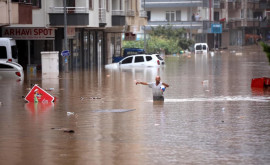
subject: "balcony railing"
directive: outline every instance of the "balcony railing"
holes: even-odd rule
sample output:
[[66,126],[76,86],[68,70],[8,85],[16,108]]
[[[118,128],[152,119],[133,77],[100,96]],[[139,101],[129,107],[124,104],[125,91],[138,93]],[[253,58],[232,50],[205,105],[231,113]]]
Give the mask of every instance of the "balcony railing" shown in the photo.
[[126,15],[130,17],[134,17],[135,15],[135,11],[131,10],[127,10],[127,11]]
[[[90,25],[89,24],[89,15],[88,8],[84,7],[66,7],[67,17],[67,25],[80,26]],[[64,24],[64,7],[50,7],[49,10],[49,17],[50,25],[53,26],[63,26]]]
[[254,18],[230,18],[229,21],[229,26],[230,28],[243,27],[258,27],[260,25],[260,21],[258,19]]
[[173,26],[175,28],[181,28],[194,29],[198,29],[203,27],[203,21],[176,21],[172,22],[162,21],[148,21],[148,25],[146,25],[146,30],[151,30],[151,27],[156,27],[160,25],[163,26]]
[[[66,7],[67,14],[68,13],[88,13],[89,9],[90,8],[84,7]],[[64,7],[49,7],[49,13],[64,13]]]
[[112,10],[112,16],[125,16],[126,15],[124,10]]
[[140,17],[145,18],[147,17],[147,12],[143,10],[140,10],[139,15]]
[[106,23],[106,9],[104,8],[100,8],[99,11],[99,23]]

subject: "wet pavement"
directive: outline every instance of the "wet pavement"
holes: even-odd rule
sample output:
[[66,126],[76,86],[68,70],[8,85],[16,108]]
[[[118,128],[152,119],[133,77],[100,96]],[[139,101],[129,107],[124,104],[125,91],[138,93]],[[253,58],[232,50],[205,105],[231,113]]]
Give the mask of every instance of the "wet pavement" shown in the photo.
[[[96,165],[103,164],[128,165],[177,164],[268,164],[270,160],[270,92],[261,90],[253,91],[250,86],[252,78],[263,77],[270,77],[270,68],[265,55],[261,50],[252,49],[242,52],[237,48],[236,52],[229,50],[213,55],[167,56],[165,67],[155,68],[105,69],[101,68],[84,71],[77,71],[61,74],[59,79],[44,79],[39,75],[26,75],[24,82],[0,81],[0,102],[3,102],[0,106],[0,164],[62,164],[71,165],[91,164]],[[22,97],[27,94],[31,84],[38,84],[43,88],[53,88],[49,93],[57,98],[55,103],[47,104],[25,103]],[[151,89],[142,85],[135,85],[136,81],[153,82],[156,75],[160,75],[162,81],[171,86],[165,90],[165,102],[153,102]]]

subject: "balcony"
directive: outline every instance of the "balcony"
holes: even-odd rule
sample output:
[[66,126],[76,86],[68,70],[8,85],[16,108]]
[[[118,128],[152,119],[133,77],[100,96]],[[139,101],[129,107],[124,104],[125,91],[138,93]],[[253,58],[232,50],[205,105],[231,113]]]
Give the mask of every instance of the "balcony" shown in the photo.
[[[145,9],[158,8],[167,8],[184,7],[203,7],[203,5],[207,5],[205,3],[207,2],[208,4],[208,0],[179,0],[175,1],[161,0],[145,0]],[[142,1],[142,6],[143,8],[144,4]]]
[[264,10],[265,9],[270,9],[270,3],[265,0],[266,1],[260,1],[259,4],[259,8]]
[[258,19],[254,18],[233,18],[229,19],[229,27],[232,28],[247,27],[259,27],[260,25],[260,21]]
[[125,17],[126,19],[125,12],[126,11],[121,10],[112,10],[112,26],[124,26],[126,22]]
[[270,28],[270,19],[268,20],[266,20],[262,22],[260,22],[260,27],[263,28]]
[[151,30],[151,27],[156,27],[160,25],[163,26],[173,26],[173,28],[177,28],[194,29],[199,29],[203,27],[203,21],[176,21],[172,22],[162,21],[148,21],[148,25],[145,26],[146,30]]
[[[78,26],[89,25],[89,17],[88,8],[84,7],[68,7],[66,8],[67,16],[67,25]],[[49,13],[49,17],[50,25],[53,26],[63,26],[64,24],[64,7],[50,7]]]

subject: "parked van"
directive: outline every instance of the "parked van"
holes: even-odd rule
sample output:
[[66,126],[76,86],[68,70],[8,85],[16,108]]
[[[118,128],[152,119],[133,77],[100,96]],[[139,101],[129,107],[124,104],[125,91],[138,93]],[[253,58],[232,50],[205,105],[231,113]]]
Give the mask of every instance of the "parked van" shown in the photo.
[[16,42],[14,39],[10,38],[1,38],[0,36],[0,61],[7,61],[14,62],[18,62],[18,53],[17,49]]
[[194,45],[195,53],[195,54],[200,53],[207,54],[209,50],[207,43],[197,43]]

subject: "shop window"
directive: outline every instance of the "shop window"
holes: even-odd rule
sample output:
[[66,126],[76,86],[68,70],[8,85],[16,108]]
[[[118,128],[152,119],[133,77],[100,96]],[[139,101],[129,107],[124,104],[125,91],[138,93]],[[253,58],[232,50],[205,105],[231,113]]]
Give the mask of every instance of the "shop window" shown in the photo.
[[5,46],[0,46],[0,59],[7,59],[7,51]]

